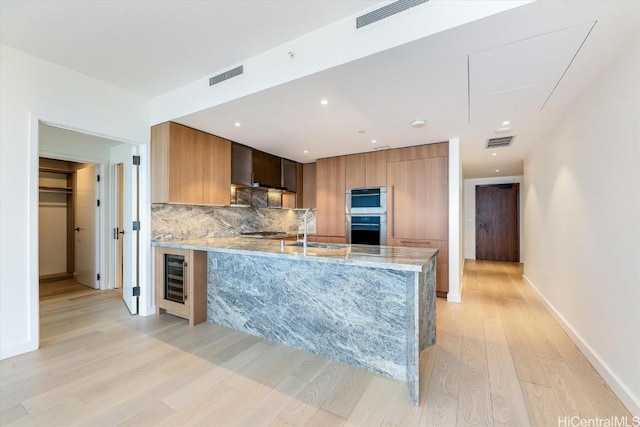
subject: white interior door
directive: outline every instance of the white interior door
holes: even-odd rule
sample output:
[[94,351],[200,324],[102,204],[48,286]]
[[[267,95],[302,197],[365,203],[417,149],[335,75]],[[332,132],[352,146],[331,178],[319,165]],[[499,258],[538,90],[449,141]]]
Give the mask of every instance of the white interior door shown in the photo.
[[134,295],[134,290],[138,285],[138,231],[133,230],[133,224],[138,218],[138,166],[133,165],[133,156],[137,153],[138,147],[125,144],[111,149],[111,164],[122,164],[122,173],[118,175],[122,184],[121,189],[122,198],[121,207],[117,210],[122,212],[121,221],[116,221],[118,230],[114,232],[113,249],[116,254],[116,263],[118,248],[121,244],[122,256],[122,297],[129,311],[133,314],[138,314],[138,297]]
[[99,261],[99,253],[97,244],[99,240],[97,196],[98,192],[97,183],[97,171],[96,166],[90,166],[76,171],[76,201],[74,234],[75,238],[75,269],[77,282],[95,289],[99,289],[99,282],[97,277]]

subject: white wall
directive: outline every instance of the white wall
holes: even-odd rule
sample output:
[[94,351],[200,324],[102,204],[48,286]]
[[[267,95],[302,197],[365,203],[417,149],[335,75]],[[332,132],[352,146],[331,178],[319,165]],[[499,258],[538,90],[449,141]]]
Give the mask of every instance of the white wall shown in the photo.
[[461,278],[463,266],[461,262],[462,244],[463,234],[460,225],[460,218],[462,206],[462,196],[461,192],[462,186],[462,174],[459,138],[454,138],[449,140],[449,174],[448,178],[449,182],[449,231],[448,235],[449,243],[449,290],[447,296],[448,302],[461,302]]
[[476,259],[476,186],[481,185],[487,185],[511,183],[519,183],[519,229],[520,241],[519,250],[521,263],[523,258],[524,239],[523,238],[523,188],[524,176],[506,176],[504,177],[478,178],[464,180],[464,258],[473,260]]
[[43,121],[124,142],[147,143],[149,139],[149,103],[148,99],[0,44],[0,347],[0,358],[5,358],[38,348],[38,190],[38,122]]
[[568,112],[525,160],[525,213],[524,242],[525,279],[535,288],[596,368],[635,416],[640,414],[640,98],[640,34],[635,34],[634,38],[580,97]]

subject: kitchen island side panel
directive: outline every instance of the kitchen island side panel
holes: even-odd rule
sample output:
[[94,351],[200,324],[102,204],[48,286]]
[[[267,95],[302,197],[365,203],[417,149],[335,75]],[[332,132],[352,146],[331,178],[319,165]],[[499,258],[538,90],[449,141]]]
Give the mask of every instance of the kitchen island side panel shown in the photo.
[[422,283],[423,273],[317,262],[297,258],[289,259],[211,252],[208,256],[208,321],[356,366],[407,382],[407,367],[410,356],[406,353],[409,347],[418,347],[418,335],[413,335],[413,343],[408,344],[407,323],[407,295],[413,291],[409,284]]

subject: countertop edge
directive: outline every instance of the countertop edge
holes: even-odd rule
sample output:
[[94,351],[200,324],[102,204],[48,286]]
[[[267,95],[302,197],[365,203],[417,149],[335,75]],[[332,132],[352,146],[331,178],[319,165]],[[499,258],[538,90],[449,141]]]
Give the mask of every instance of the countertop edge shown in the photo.
[[437,254],[440,251],[434,247],[433,254],[420,265],[416,264],[410,264],[394,263],[362,259],[350,259],[318,255],[314,255],[313,248],[308,248],[307,255],[303,255],[301,247],[299,251],[278,252],[274,251],[254,250],[242,248],[217,247],[199,244],[187,241],[155,241],[150,244],[156,247],[164,247],[212,252],[231,253],[245,255],[251,255],[267,257],[280,258],[286,257],[292,260],[299,260],[312,261],[326,263],[336,263],[364,267],[385,269],[421,273]]

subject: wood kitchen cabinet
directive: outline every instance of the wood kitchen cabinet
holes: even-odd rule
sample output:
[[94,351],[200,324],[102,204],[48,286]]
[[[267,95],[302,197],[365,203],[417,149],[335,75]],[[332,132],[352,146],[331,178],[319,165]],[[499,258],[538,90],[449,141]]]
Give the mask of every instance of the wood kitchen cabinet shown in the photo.
[[437,157],[431,158],[387,163],[388,219],[388,239],[443,240],[448,240],[448,157]]
[[393,246],[422,247],[436,248],[440,250],[437,260],[437,279],[436,288],[438,296],[446,297],[448,290],[448,157],[435,157],[413,160],[391,162],[387,164],[388,217],[387,244]]
[[316,194],[317,190],[316,183],[317,178],[316,173],[316,163],[302,164],[302,171],[303,175],[302,184],[302,207],[305,208],[313,209],[317,207],[316,200]]
[[363,152],[362,154],[357,154],[344,156],[345,160],[345,188],[366,188],[366,156]]
[[231,181],[231,143],[224,139],[171,122],[167,122],[151,127],[151,203],[173,203],[229,205],[230,201],[229,189]]
[[387,242],[388,246],[411,247],[418,247],[435,249],[439,250],[436,260],[436,292],[437,296],[446,298],[449,289],[448,274],[448,261],[449,257],[448,244],[448,240],[426,240],[404,239],[392,239]]
[[345,157],[332,157],[318,160],[316,165],[317,187],[316,195],[317,213],[317,235],[322,236],[345,237]]
[[387,157],[385,151],[364,153],[345,156],[345,184],[347,189],[360,188],[382,187],[386,186],[386,169]]
[[366,165],[365,172],[365,181],[366,187],[383,187],[387,185],[387,151],[377,151],[373,152],[365,153],[365,161]]
[[207,320],[207,252],[201,251],[160,247],[155,247],[155,301],[157,314],[169,313],[189,320],[189,326],[194,326]]

